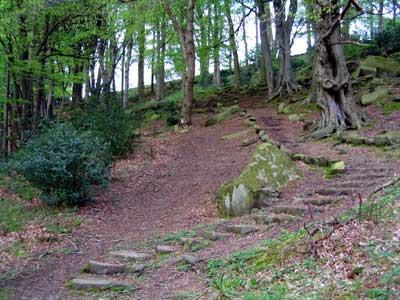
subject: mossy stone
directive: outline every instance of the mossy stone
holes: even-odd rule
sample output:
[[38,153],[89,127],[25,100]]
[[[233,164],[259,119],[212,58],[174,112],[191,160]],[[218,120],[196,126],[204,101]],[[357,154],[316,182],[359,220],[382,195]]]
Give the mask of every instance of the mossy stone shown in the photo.
[[222,112],[208,119],[205,124],[206,127],[221,123],[233,115],[241,110],[239,106],[237,105],[236,105],[223,109],[223,111]]
[[220,190],[218,196],[218,202],[220,211],[222,215],[231,216],[235,216],[242,215],[249,212],[253,208],[259,205],[259,200],[265,198],[262,191],[266,188],[272,189],[279,191],[286,186],[289,181],[297,179],[302,176],[301,172],[297,169],[294,163],[288,155],[275,146],[269,143],[263,143],[257,147],[249,163],[239,177],[234,180],[223,185]]
[[365,106],[382,101],[386,102],[388,99],[389,94],[389,90],[385,88],[377,88],[374,92],[366,94],[361,97],[361,104]]

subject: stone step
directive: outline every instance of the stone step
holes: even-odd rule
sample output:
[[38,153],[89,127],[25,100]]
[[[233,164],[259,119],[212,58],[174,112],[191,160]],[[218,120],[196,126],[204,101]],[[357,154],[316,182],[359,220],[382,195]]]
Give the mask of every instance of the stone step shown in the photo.
[[364,174],[362,175],[357,174],[353,175],[350,175],[346,178],[356,181],[370,180],[370,181],[382,179],[389,178],[390,176],[378,174]]
[[321,189],[314,191],[316,195],[317,194],[318,194],[322,196],[348,196],[354,193],[355,193],[356,189],[350,188],[335,188],[337,189],[331,188],[324,188],[326,189]]
[[286,214],[279,214],[271,213],[267,215],[259,215],[254,217],[255,222],[258,224],[266,225],[274,223],[279,223],[287,221],[292,221],[296,219],[294,216]]
[[214,231],[207,231],[202,233],[201,232],[201,236],[205,239],[212,241],[224,240],[225,238],[229,237],[229,235],[221,233]]
[[124,264],[115,264],[100,262],[92,260],[88,262],[88,269],[89,273],[100,275],[111,275],[123,273],[126,271],[126,265]]
[[184,254],[183,255],[179,255],[179,256],[167,259],[165,261],[166,264],[172,264],[170,265],[177,264],[183,262],[192,265],[194,265],[202,261],[201,260],[201,259],[196,256],[192,255]]
[[360,174],[364,174],[369,172],[374,173],[387,174],[391,171],[386,167],[387,168],[380,167],[366,166],[364,167],[356,167],[349,169],[349,171]]
[[259,230],[256,226],[250,225],[226,225],[222,228],[227,232],[229,232],[241,235],[245,235],[256,232]]
[[154,255],[154,253],[142,252],[131,251],[125,250],[127,251],[113,251],[109,253],[111,256],[116,258],[119,259],[127,260],[132,261],[140,261],[147,260],[153,257]]
[[71,287],[76,290],[87,290],[91,289],[100,290],[105,290],[115,288],[122,288],[130,286],[127,283],[119,281],[103,279],[91,278],[76,278],[71,280]]
[[370,186],[375,184],[375,181],[370,181],[366,180],[364,181],[354,181],[338,182],[334,182],[336,183],[330,186],[333,188],[339,189],[344,188],[351,188],[358,189]]
[[304,215],[307,211],[307,209],[302,207],[288,206],[276,206],[271,209],[273,213],[278,214],[286,214],[294,216],[299,216]]
[[211,241],[203,239],[183,238],[180,241],[183,247],[183,251],[189,251],[193,252],[198,251],[202,249],[207,248],[211,243]]
[[303,204],[307,205],[307,204],[315,206],[320,206],[333,205],[345,199],[342,197],[318,197],[316,198],[297,198],[295,199],[295,203]]
[[166,245],[158,245],[155,247],[155,251],[159,254],[170,254],[178,251],[179,250],[175,247],[170,246]]

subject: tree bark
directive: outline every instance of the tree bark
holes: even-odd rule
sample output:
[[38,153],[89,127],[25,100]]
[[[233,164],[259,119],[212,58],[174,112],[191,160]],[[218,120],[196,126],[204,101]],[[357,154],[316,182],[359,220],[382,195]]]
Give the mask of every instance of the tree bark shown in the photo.
[[195,0],[188,0],[187,7],[186,26],[181,27],[181,26],[173,12],[168,0],[163,0],[164,7],[173,24],[174,28],[178,35],[180,44],[182,50],[185,63],[185,71],[182,77],[183,98],[180,119],[180,126],[187,126],[191,125],[192,106],[193,102],[194,92],[195,66],[195,54],[194,31],[194,18]]
[[157,40],[157,44],[156,79],[157,84],[156,89],[156,99],[159,100],[163,99],[165,96],[165,63],[166,41],[166,25],[165,20],[161,19],[158,25],[156,36]]
[[124,76],[125,76],[124,81],[123,102],[123,108],[127,108],[128,107],[129,95],[129,81],[130,75],[129,77],[132,57],[133,42],[132,35],[130,35],[128,39],[128,41],[126,49],[125,68],[124,67],[125,71]]
[[235,37],[235,33],[233,21],[231,15],[231,5],[230,0],[224,0],[224,2],[225,12],[228,24],[229,38],[229,42],[232,54],[234,67],[235,83],[235,84],[238,89],[241,85],[241,74],[238,54],[236,42]]
[[275,15],[276,39],[278,50],[279,70],[276,87],[277,87],[276,96],[285,92],[291,94],[299,89],[299,86],[295,83],[291,63],[290,49],[291,47],[291,33],[294,20],[297,9],[297,0],[291,0],[289,6],[289,12],[287,17],[285,11],[285,3],[281,0],[273,0]]
[[[320,2],[314,6],[317,13],[316,24],[317,37],[316,38],[316,65],[315,69],[316,91],[316,99],[317,103],[321,109],[321,117],[319,125],[319,129],[310,135],[311,137],[320,138],[324,137],[337,131],[341,131],[350,128],[358,129],[366,122],[365,118],[356,105],[353,96],[351,77],[348,71],[341,42],[340,25],[340,21],[344,16],[351,3],[355,3],[354,0],[350,0],[343,12],[339,12],[339,0],[332,0],[330,3],[335,9],[328,10],[326,6],[321,6]],[[331,11],[330,15],[327,11]]]
[[10,94],[10,70],[8,62],[6,65],[5,76],[5,93],[4,95],[5,97],[3,105],[3,120],[2,145],[3,155],[6,159],[7,158],[9,153],[8,151],[9,147],[8,130],[9,124],[9,104],[8,102]]
[[220,3],[221,2],[217,1],[214,4],[214,12],[213,35],[213,63],[214,67],[213,76],[213,82],[215,86],[220,87],[222,84],[221,78],[220,63],[220,51],[221,47],[220,45],[221,29],[222,31],[221,25],[222,27],[221,20],[221,10]]
[[272,64],[271,46],[267,30],[267,17],[263,0],[257,0],[257,4],[259,13],[260,20],[259,25],[260,23],[261,48],[263,61],[263,66],[265,69],[265,80],[267,84],[268,90],[268,96],[270,99],[273,95],[274,89],[274,76]]
[[143,101],[145,94],[144,74],[145,58],[145,29],[144,22],[139,31],[138,43],[139,48],[138,59],[138,91],[139,99]]
[[246,29],[246,15],[244,7],[242,13],[243,22],[243,26],[242,37],[244,45],[245,55],[245,66],[248,67],[249,65],[249,60],[248,55],[249,57],[248,50],[247,34]]

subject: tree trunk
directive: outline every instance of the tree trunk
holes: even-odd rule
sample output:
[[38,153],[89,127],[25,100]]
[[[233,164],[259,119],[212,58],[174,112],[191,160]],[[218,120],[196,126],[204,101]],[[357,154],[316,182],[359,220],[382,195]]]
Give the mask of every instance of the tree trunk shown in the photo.
[[222,27],[221,20],[221,12],[220,3],[221,2],[217,1],[214,4],[214,13],[213,36],[213,61],[214,67],[213,78],[213,82],[215,86],[220,87],[222,84],[221,78],[220,63],[220,51],[221,47],[220,45],[221,29],[222,31],[221,25]]
[[138,91],[139,99],[142,100],[144,99],[145,91],[144,76],[145,56],[145,29],[144,22],[139,31],[138,44],[139,44],[138,63]]
[[163,0],[164,7],[173,24],[174,28],[178,35],[180,44],[182,50],[185,63],[185,72],[182,76],[182,85],[183,93],[182,106],[180,118],[180,126],[187,126],[191,125],[192,106],[194,94],[195,65],[195,55],[194,32],[194,18],[195,0],[188,0],[186,22],[186,26],[182,27],[181,26],[173,12],[168,0]]
[[166,41],[166,25],[165,20],[161,19],[158,25],[156,37],[157,41],[157,50],[156,73],[156,80],[157,84],[156,89],[156,99],[159,100],[163,99],[165,96],[165,63]]
[[[353,96],[351,77],[348,71],[341,42],[340,25],[340,17],[345,15],[339,11],[339,4],[338,0],[332,0],[332,7],[337,7],[333,11],[327,9],[327,7],[316,4],[315,10],[318,14],[318,18],[316,18],[316,29],[317,33],[316,42],[316,65],[315,69],[316,91],[316,99],[317,103],[321,109],[321,118],[318,130],[311,134],[311,137],[319,138],[324,137],[334,132],[344,130],[348,128],[360,128],[365,122],[365,118],[356,105]],[[332,14],[326,13],[329,10]]]
[[[82,100],[82,93],[83,83],[79,80],[78,82],[76,78],[74,83],[73,81],[72,92],[72,104],[75,106],[81,102]],[[80,61],[76,61],[74,65],[73,73],[75,76],[76,77],[83,72],[84,67]]]
[[9,104],[8,104],[10,93],[10,70],[9,65],[7,62],[5,73],[5,93],[4,95],[5,97],[3,105],[3,120],[2,145],[3,155],[6,159],[7,158],[9,153],[8,151],[9,145],[8,133],[9,121]]
[[241,82],[240,67],[238,54],[237,47],[235,39],[235,33],[233,21],[231,15],[231,5],[230,0],[224,0],[224,3],[226,16],[228,23],[229,37],[229,41],[233,59],[234,70],[235,80],[235,84],[238,89],[241,85]]
[[379,3],[378,12],[378,33],[382,33],[383,29],[383,16],[384,4],[384,0],[379,0],[378,5]]
[[130,69],[132,56],[133,40],[131,35],[130,34],[128,41],[126,50],[125,67],[125,72],[124,77],[125,75],[124,82],[123,101],[123,108],[127,108],[128,107],[129,87]]
[[288,15],[285,14],[285,6],[282,0],[273,0],[275,15],[276,36],[276,40],[278,48],[279,71],[277,81],[277,90],[274,96],[276,96],[285,92],[291,94],[299,89],[299,86],[295,83],[291,63],[290,49],[291,47],[291,33],[295,15],[297,11],[297,0],[291,0],[290,2]]
[[248,49],[247,37],[246,26],[246,15],[244,7],[242,12],[243,24],[243,37],[242,35],[244,45],[245,55],[245,66],[248,67],[249,65],[249,61],[248,56],[249,58]]
[[262,64],[265,69],[265,78],[268,88],[268,96],[270,99],[273,95],[274,87],[274,76],[272,64],[271,47],[268,35],[267,28],[267,17],[265,12],[265,8],[263,0],[257,0],[257,4],[259,12],[260,20],[259,25],[260,23],[261,46],[262,56],[263,60],[263,64]]

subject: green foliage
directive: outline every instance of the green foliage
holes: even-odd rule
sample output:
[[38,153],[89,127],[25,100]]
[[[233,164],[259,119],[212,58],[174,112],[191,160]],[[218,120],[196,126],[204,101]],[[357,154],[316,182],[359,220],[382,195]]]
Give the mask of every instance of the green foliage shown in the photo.
[[17,152],[10,163],[10,167],[20,173],[36,187],[42,190],[41,200],[50,205],[59,205],[63,204],[72,205],[77,205],[85,203],[89,199],[94,185],[98,185],[103,186],[107,184],[110,173],[111,159],[109,152],[109,147],[103,142],[93,133],[89,131],[82,132],[77,130],[70,125],[61,123],[44,130],[27,142],[26,145]]
[[139,122],[136,120],[126,111],[122,107],[119,103],[115,102],[107,106],[103,105],[92,106],[88,105],[82,110],[80,109],[74,110],[69,119],[77,130],[88,130],[92,132],[108,144],[112,155],[117,156],[132,152],[133,148],[133,140],[137,137],[138,133]]
[[385,54],[389,54],[393,53],[398,52],[400,51],[400,24],[395,24],[397,25],[392,25],[385,28],[382,32],[383,33],[378,34],[375,40],[376,44],[382,49]]

